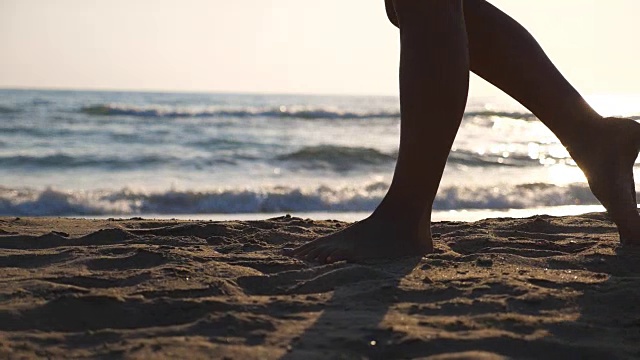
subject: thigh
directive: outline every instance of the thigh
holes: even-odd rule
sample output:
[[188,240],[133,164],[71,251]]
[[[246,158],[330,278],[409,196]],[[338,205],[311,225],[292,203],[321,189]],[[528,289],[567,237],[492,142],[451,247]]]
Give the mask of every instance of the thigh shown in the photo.
[[395,25],[399,27],[399,22],[416,23],[432,23],[437,26],[439,24],[444,24],[448,22],[457,22],[461,20],[464,22],[463,7],[463,0],[385,0],[385,6],[389,20]]
[[397,27],[399,27],[398,21],[397,18],[392,0],[385,0],[386,13],[387,13],[388,18],[392,24],[393,24]]

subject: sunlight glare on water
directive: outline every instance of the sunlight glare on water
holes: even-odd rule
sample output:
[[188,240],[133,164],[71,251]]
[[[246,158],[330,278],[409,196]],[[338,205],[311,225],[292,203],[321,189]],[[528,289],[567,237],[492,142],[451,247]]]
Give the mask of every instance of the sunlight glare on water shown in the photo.
[[571,166],[563,164],[559,164],[552,166],[548,168],[550,184],[551,183],[562,186],[574,183],[582,183],[586,182],[586,178],[581,171],[577,166]]
[[603,116],[629,116],[640,112],[640,94],[593,94],[585,97],[588,103]]

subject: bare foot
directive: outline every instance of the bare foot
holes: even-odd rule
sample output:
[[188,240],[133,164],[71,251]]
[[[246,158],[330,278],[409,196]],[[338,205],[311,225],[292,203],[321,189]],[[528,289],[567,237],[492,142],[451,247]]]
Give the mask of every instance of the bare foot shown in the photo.
[[607,210],[610,216],[617,226],[622,243],[640,245],[640,217],[637,210],[635,185],[633,175],[633,167],[640,148],[640,125],[631,119],[611,118],[605,118],[594,129],[593,135],[582,141],[580,145],[568,148],[573,158],[585,174],[592,192]]
[[413,226],[395,221],[390,221],[374,214],[365,220],[357,222],[338,232],[317,239],[293,250],[289,255],[305,260],[323,263],[331,263],[343,260],[354,262],[372,259],[395,258],[416,255],[423,255],[434,251],[428,227],[422,232],[419,226]]

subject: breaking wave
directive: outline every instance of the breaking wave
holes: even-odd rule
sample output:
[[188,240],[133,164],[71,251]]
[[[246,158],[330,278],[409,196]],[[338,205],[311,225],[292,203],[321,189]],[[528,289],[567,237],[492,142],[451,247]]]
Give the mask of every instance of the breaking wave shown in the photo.
[[[120,116],[162,118],[197,117],[213,118],[218,117],[234,117],[238,118],[253,117],[280,118],[315,119],[353,119],[400,118],[400,110],[352,111],[339,110],[332,108],[326,108],[288,107],[284,106],[267,108],[254,107],[236,108],[204,107],[188,107],[153,105],[141,106],[125,104],[98,104],[81,108],[80,111],[85,114],[99,116]],[[535,116],[530,113],[520,112],[478,111],[465,113],[465,117],[503,117],[515,119],[534,120]]]
[[198,107],[186,108],[163,106],[140,106],[117,104],[101,104],[81,108],[81,112],[90,115],[114,116],[150,117],[165,118],[188,117],[238,117],[242,118],[249,117],[288,118],[315,119],[356,119],[389,118],[399,117],[399,113],[395,111],[385,111],[363,112],[344,111],[325,109],[320,108],[314,109],[300,109],[283,107],[265,108],[251,108],[228,109],[213,107]]
[[[382,199],[389,184],[383,183],[372,183],[359,187],[332,188],[325,186],[309,189],[294,187],[276,187],[257,189],[224,189],[205,191],[186,191],[170,190],[163,192],[150,192],[127,189],[116,190],[74,191],[65,191],[49,188],[43,190],[31,189],[15,189],[0,187],[0,215],[11,216],[55,216],[110,215],[179,214],[214,214],[300,212],[343,212],[372,211]],[[491,187],[445,187],[440,190],[434,204],[434,210],[493,209],[499,210],[520,209],[543,206],[582,205],[598,204],[586,185],[555,186],[551,184],[535,183],[515,186]]]

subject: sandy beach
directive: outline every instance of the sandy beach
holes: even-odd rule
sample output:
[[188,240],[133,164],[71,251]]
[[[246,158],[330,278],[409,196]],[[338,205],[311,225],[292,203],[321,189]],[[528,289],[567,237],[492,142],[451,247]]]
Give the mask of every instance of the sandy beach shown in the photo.
[[0,218],[0,358],[100,358],[363,359],[425,358],[434,359],[620,359],[640,357],[640,249],[624,248],[618,242],[614,226],[602,213],[568,217],[539,216],[522,219],[488,219],[472,223],[442,222],[434,224],[436,253],[427,256],[361,264],[338,263],[330,265],[308,263],[282,255],[282,251],[349,225],[338,221],[312,221],[288,216],[261,221],[214,222],[134,219]]

